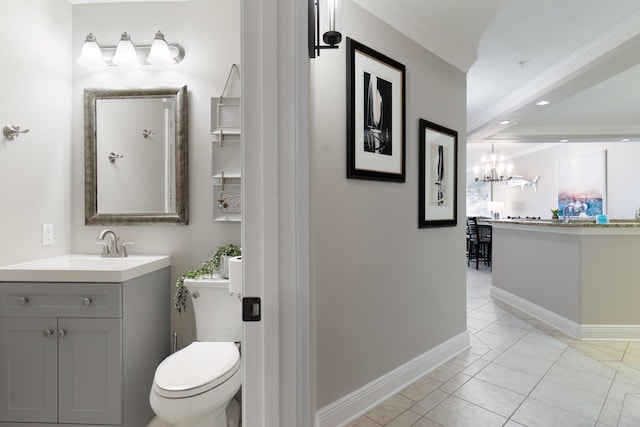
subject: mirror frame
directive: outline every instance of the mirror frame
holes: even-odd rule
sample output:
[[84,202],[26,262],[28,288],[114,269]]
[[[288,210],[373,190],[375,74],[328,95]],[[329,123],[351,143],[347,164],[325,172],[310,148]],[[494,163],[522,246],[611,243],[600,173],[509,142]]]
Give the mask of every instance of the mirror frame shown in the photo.
[[[187,162],[188,152],[187,85],[178,88],[118,89],[86,88],[84,92],[84,149],[85,171],[85,225],[130,225],[153,224],[188,224],[188,167]],[[100,99],[155,98],[167,98],[172,97],[176,99],[175,125],[175,132],[176,212],[168,213],[99,213],[97,205],[97,156],[96,101]]]

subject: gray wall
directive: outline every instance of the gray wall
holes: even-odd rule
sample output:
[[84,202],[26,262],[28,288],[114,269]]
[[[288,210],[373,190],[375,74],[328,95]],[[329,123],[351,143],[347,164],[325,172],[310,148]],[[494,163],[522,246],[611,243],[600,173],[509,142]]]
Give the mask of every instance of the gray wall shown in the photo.
[[459,131],[459,165],[465,165],[465,75],[408,39],[350,1],[343,2],[343,35],[350,37],[406,65],[406,123],[407,165],[406,184],[346,179],[346,121],[345,92],[346,42],[336,51],[324,51],[311,64],[312,93],[310,168],[311,249],[312,287],[315,314],[316,408],[321,408],[341,398],[466,330],[464,234],[464,169],[459,168],[458,227],[418,229],[418,119],[422,118]]
[[[29,133],[20,135],[16,140],[8,141],[0,133],[0,234],[2,241],[0,245],[0,265],[65,254],[69,249],[70,220],[71,93],[71,30],[72,10],[67,0],[33,0],[27,1],[0,1],[0,16],[4,17],[0,28],[2,68],[0,112],[0,128],[10,124],[29,129]],[[54,246],[42,247],[40,227],[44,223],[54,224]]]

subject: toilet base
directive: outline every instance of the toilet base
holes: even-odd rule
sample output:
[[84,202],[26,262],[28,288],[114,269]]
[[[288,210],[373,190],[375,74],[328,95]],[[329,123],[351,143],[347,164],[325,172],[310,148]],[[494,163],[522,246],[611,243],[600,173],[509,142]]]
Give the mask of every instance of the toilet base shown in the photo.
[[240,414],[240,405],[236,399],[232,399],[227,406],[226,410],[217,415],[213,414],[210,416],[192,423],[182,424],[172,424],[162,420],[156,416],[146,427],[241,427]]

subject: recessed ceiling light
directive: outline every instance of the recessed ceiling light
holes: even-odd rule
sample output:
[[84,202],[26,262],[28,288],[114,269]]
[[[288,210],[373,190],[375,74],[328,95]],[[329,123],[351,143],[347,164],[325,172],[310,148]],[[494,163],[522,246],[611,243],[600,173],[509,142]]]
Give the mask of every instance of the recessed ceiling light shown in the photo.
[[515,123],[510,120],[503,120],[499,122],[498,123],[498,124],[502,125],[506,125],[513,124]]
[[551,102],[547,100],[542,100],[538,102],[537,101],[536,105],[541,106],[547,105]]
[[564,139],[560,140],[560,142],[569,142],[569,140],[567,139]]
[[621,142],[629,142],[632,140],[628,138],[624,138],[626,139],[621,139]]

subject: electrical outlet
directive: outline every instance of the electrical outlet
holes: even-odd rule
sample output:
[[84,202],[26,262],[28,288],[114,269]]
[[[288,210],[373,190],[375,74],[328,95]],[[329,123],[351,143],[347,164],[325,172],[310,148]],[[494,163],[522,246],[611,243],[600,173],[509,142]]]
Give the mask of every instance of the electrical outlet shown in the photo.
[[49,246],[53,245],[53,225],[51,224],[42,224],[41,230],[42,246]]

